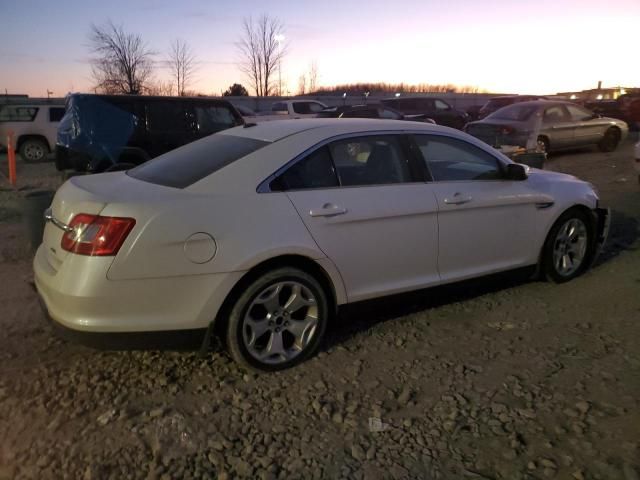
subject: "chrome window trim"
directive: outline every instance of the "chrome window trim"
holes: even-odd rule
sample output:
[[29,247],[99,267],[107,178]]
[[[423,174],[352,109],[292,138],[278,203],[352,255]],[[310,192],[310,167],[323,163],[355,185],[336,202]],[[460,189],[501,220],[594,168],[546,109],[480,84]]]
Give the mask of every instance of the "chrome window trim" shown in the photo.
[[[296,163],[311,154],[315,151],[327,145],[332,142],[351,138],[356,138],[370,136],[393,135],[398,136],[414,134],[415,130],[376,130],[372,131],[354,132],[336,135],[323,140],[305,150],[286,163],[261,182],[259,184],[256,189],[256,193],[284,193],[279,191],[274,192],[270,188],[270,183]],[[327,187],[330,188],[358,188],[371,186],[375,185],[345,186],[340,185],[336,187]],[[423,183],[425,182],[405,182],[393,184],[379,184],[382,185],[397,185]],[[311,189],[293,189],[287,191],[294,191],[311,190]]]
[[[292,166],[299,161],[305,158],[316,150],[321,148],[333,142],[350,138],[355,138],[367,136],[392,135],[400,136],[405,135],[413,136],[418,135],[427,135],[445,137],[465,142],[481,150],[490,155],[504,168],[506,168],[506,164],[502,158],[494,153],[470,142],[454,134],[450,134],[446,132],[437,132],[420,130],[405,129],[401,130],[381,130],[345,133],[333,136],[323,140],[305,150],[286,163],[257,185],[256,193],[285,193],[280,191],[272,191],[270,188],[270,183]],[[344,186],[315,188],[311,189],[293,189],[288,191],[318,190],[323,189],[352,188],[359,188],[375,186],[390,186],[418,184],[435,183],[433,179],[432,181],[419,181],[390,184],[366,185]],[[495,182],[504,181],[507,179],[498,179],[494,180],[462,180],[454,182]]]

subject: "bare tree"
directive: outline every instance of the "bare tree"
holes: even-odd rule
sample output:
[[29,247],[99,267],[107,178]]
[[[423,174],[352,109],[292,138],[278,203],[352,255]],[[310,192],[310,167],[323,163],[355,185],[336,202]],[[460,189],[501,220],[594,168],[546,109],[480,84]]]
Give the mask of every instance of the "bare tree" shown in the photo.
[[298,84],[298,95],[304,95],[306,92],[306,87],[307,83],[306,76],[304,73],[299,77]]
[[316,91],[318,78],[318,71],[317,62],[313,61],[310,65],[308,76],[308,93],[312,93]]
[[168,81],[158,80],[159,81],[151,82],[153,81],[148,82],[145,88],[145,93],[149,95],[164,96],[174,96],[174,90],[175,86],[172,81]]
[[96,88],[108,93],[135,94],[141,94],[152,74],[154,52],[150,50],[139,35],[125,32],[122,26],[118,26],[109,20],[105,25],[101,26],[92,25],[89,35],[90,47],[93,56],[91,60],[92,68],[92,74],[97,83]]
[[171,50],[168,58],[166,62],[170,71],[173,80],[177,89],[177,95],[184,96],[187,88],[193,79],[197,66],[197,60],[190,47],[186,42],[180,39],[176,39],[171,45]]
[[279,19],[263,14],[255,21],[250,17],[244,19],[242,36],[237,45],[240,56],[239,68],[248,78],[252,87],[255,91],[257,96],[267,96],[273,93],[275,85],[274,79],[283,59],[287,52],[286,44],[282,43],[284,27]]

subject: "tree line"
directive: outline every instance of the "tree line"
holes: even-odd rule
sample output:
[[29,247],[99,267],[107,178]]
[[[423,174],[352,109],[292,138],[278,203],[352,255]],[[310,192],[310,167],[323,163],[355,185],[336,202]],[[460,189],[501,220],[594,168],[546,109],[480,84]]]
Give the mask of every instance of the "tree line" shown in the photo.
[[[90,64],[96,92],[111,94],[133,94],[195,96],[199,94],[191,89],[201,63],[188,43],[181,39],[173,39],[167,52],[162,55],[150,48],[140,35],[125,31],[123,27],[108,20],[104,25],[91,25],[89,34]],[[244,19],[240,36],[236,44],[238,56],[238,68],[244,75],[256,96],[283,95],[282,63],[289,50],[284,34],[284,25],[279,19],[263,14],[257,18],[249,17]],[[326,95],[362,95],[366,93],[414,93],[433,92],[480,93],[480,88],[469,86],[458,86],[450,84],[356,83],[322,87],[318,85],[318,65],[314,60],[309,67],[309,71],[299,76],[297,94]],[[242,84],[234,83],[222,95],[227,96],[246,96],[250,93]],[[158,80],[153,76],[159,67],[169,72],[169,81]]]

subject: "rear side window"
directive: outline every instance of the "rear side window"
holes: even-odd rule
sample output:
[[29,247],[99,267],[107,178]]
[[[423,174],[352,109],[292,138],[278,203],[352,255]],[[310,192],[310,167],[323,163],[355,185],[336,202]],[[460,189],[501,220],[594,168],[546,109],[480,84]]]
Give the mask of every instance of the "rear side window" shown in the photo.
[[322,147],[311,154],[307,157],[299,161],[292,166],[283,174],[271,183],[270,188],[273,191],[281,191],[320,188],[329,188],[339,186],[338,181],[331,157],[327,147]]
[[205,138],[169,152],[128,171],[127,174],[134,178],[151,183],[177,188],[185,188],[245,156],[269,144],[268,142],[243,137],[215,134]]
[[64,115],[65,111],[65,109],[61,107],[51,107],[49,110],[49,121],[52,122],[60,122]]
[[0,121],[11,122],[32,122],[35,118],[37,114],[39,109],[35,107],[7,106],[0,108]]
[[333,142],[330,146],[330,152],[342,186],[378,185],[404,183],[412,181],[408,160],[404,153],[398,137],[390,136],[371,136],[369,137],[359,137]]

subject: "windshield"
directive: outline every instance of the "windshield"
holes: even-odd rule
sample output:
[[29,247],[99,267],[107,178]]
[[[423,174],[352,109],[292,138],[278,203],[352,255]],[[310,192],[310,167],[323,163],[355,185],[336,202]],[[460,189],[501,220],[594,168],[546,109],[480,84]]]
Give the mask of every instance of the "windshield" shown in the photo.
[[269,144],[269,142],[230,135],[215,134],[169,152],[128,171],[128,175],[134,178],[151,183],[177,188],[185,188],[239,159]]
[[523,105],[515,104],[500,109],[488,116],[487,118],[492,119],[508,120],[519,121],[525,121],[539,108],[535,105]]

